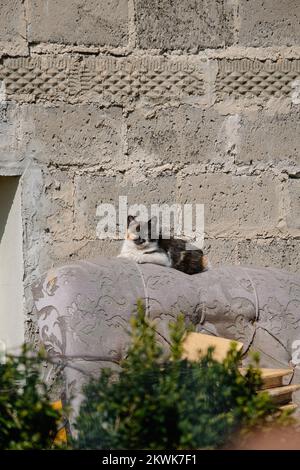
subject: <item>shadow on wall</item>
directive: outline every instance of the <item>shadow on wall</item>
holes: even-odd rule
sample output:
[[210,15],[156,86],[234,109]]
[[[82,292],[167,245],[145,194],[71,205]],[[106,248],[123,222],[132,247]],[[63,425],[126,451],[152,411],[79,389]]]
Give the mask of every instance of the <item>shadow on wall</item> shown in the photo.
[[0,176],[0,244],[4,233],[10,211],[12,207],[13,203],[18,187],[19,181],[19,177],[15,176],[10,176],[8,177],[4,176]]

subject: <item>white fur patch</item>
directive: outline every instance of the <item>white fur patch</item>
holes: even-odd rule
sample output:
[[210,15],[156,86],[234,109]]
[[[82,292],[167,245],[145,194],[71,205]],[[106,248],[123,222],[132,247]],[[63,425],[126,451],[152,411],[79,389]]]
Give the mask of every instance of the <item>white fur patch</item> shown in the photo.
[[144,252],[149,251],[157,247],[156,243],[151,244],[151,242],[147,244],[148,246],[143,249],[138,250],[135,244],[132,240],[125,240],[122,247],[121,252],[118,256],[119,257],[130,259],[138,263],[149,263],[156,264],[168,267],[171,267],[171,261],[169,257],[166,253],[162,252]]

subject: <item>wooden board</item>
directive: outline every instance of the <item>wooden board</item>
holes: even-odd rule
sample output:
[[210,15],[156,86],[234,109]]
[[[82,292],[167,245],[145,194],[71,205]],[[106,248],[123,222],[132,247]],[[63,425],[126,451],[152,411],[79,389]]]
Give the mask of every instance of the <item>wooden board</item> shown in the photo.
[[[197,361],[201,356],[206,354],[209,347],[214,347],[215,349],[213,354],[213,358],[218,361],[223,361],[225,358],[232,344],[233,340],[229,340],[224,338],[218,337],[213,336],[200,333],[190,332],[186,337],[183,343],[184,350],[183,354],[183,358],[193,361]],[[242,349],[243,345],[241,342],[233,341],[236,343],[238,351]]]
[[[267,389],[272,388],[279,387],[283,385],[282,380],[284,376],[290,375],[294,372],[293,371],[292,369],[275,369],[261,368],[262,377],[263,383],[262,389]],[[244,374],[246,370],[246,368],[240,368],[240,373]]]
[[290,403],[280,406],[280,409],[283,411],[295,411],[297,409],[297,405],[291,402],[292,403]]
[[300,384],[292,384],[294,385],[289,385],[263,390],[257,393],[259,393],[268,392],[271,397],[274,404],[278,405],[282,405],[290,403],[292,400],[292,393],[300,389]]

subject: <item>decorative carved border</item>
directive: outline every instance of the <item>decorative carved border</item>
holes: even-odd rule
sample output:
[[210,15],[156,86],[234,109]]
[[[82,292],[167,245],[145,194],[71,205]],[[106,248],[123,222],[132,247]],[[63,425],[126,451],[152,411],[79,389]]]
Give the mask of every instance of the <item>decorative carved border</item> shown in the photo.
[[225,99],[229,97],[238,98],[269,98],[274,97],[278,98],[291,96],[297,85],[296,81],[300,80],[300,60],[281,60],[275,61],[268,60],[264,61],[254,60],[242,59],[240,60],[220,60],[216,82],[216,90],[219,99]]
[[[0,80],[4,82],[7,100],[22,102],[62,102],[73,103],[96,102],[107,104],[122,104],[143,98],[147,100],[161,102],[172,100],[182,100],[204,96],[204,81],[203,64],[193,56],[188,59],[156,57],[138,58],[134,57],[122,58],[54,58],[47,56],[35,58],[5,59],[0,66]],[[253,99],[290,98],[296,93],[300,95],[300,60],[260,60],[240,59],[232,60],[219,58],[215,87],[218,100],[249,98]]]
[[121,104],[124,100],[133,100],[143,96],[152,100],[178,98],[185,96],[198,96],[203,94],[203,76],[199,66],[186,61],[160,58],[135,59],[131,58],[92,58],[80,60],[64,59],[53,59],[48,58],[35,58],[9,59],[0,65],[0,80],[4,81],[8,99],[20,102],[53,101],[80,102],[107,101]]

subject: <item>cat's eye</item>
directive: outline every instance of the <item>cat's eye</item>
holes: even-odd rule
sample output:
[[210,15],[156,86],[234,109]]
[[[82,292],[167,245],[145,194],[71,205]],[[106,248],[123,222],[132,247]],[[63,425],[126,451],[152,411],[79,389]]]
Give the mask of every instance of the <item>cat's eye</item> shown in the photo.
[[136,230],[136,232],[140,232],[140,225],[137,225]]

